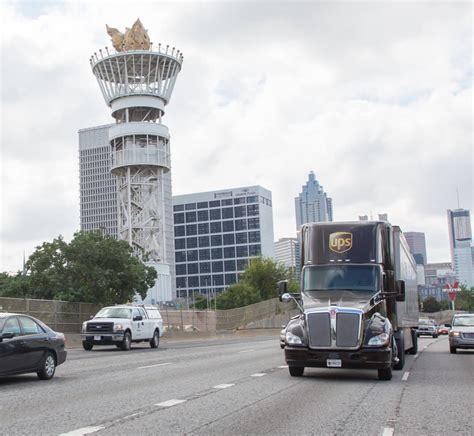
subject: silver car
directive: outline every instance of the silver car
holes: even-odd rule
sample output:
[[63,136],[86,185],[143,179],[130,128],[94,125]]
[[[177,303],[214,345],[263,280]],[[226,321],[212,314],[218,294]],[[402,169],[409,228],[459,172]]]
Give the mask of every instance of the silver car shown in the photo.
[[438,336],[437,328],[433,321],[431,319],[425,318],[420,318],[419,321],[417,331],[416,329],[417,336],[426,335],[432,336],[433,338],[437,338]]
[[452,327],[449,333],[449,340],[450,352],[454,354],[458,348],[470,348],[474,349],[474,312],[469,314],[458,314],[454,315],[452,322]]

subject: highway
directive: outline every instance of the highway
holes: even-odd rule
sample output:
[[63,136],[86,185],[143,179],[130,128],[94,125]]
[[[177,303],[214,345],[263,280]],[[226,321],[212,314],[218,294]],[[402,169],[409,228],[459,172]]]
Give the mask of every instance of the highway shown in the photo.
[[384,435],[474,435],[474,352],[461,350],[455,355],[449,354],[447,337],[419,339],[419,355],[408,355],[403,371],[395,371],[392,381],[378,381],[376,370],[307,369],[303,378],[290,378],[277,337],[263,336],[162,343],[157,351],[141,344],[135,345],[130,352],[123,352],[113,347],[98,347],[92,351],[70,350],[66,363],[58,368],[54,380],[40,382],[34,374],[0,379],[0,435],[30,434],[41,435],[130,435],[134,434],[165,435],[250,435],[265,434]]

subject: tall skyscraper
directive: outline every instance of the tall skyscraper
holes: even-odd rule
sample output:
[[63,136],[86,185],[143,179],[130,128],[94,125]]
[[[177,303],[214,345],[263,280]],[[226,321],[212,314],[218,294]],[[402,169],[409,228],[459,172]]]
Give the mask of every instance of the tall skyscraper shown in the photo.
[[323,188],[316,179],[313,171],[311,171],[309,175],[308,180],[302,188],[302,192],[295,199],[295,209],[297,230],[303,224],[309,222],[320,222],[333,221],[333,216],[332,199],[328,197]]
[[182,298],[189,296],[196,292],[214,295],[229,286],[238,282],[240,274],[245,270],[251,258],[259,256],[274,257],[272,200],[271,192],[259,186],[246,187],[173,196],[176,274],[177,295]]
[[405,232],[404,234],[407,242],[409,246],[411,252],[414,258],[416,263],[420,265],[424,265],[427,264],[426,243],[425,238],[425,234],[422,232]]
[[[184,58],[178,49],[151,45],[148,34],[138,19],[124,35],[116,29],[107,27],[114,49],[100,50],[90,58],[90,64],[106,103],[111,109],[115,124],[80,130],[81,228],[85,230],[101,230],[129,243],[134,253],[156,269],[158,276],[154,288],[149,290],[146,303],[170,300],[175,297],[174,282],[173,237],[170,150],[169,132],[162,120]],[[115,201],[115,218],[111,210],[111,203]],[[112,182],[115,187],[115,193],[109,192]],[[105,177],[107,166],[111,177]],[[103,187],[107,191],[99,193]]]
[[458,281],[468,287],[474,286],[474,273],[471,244],[472,242],[472,235],[470,217],[470,210],[460,209],[455,210],[447,210],[449,237],[453,268]]

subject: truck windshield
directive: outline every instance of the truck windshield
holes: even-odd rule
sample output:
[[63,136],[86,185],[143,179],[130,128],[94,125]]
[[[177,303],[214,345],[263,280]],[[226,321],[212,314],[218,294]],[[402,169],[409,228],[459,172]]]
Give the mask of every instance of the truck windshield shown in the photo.
[[103,308],[96,314],[95,318],[121,318],[126,319],[131,318],[132,310],[133,309],[127,308],[118,308],[111,307],[107,308]]
[[370,265],[326,265],[322,266],[314,266],[305,268],[304,275],[304,291],[331,291],[346,290],[351,291],[374,292],[378,290],[378,267]]

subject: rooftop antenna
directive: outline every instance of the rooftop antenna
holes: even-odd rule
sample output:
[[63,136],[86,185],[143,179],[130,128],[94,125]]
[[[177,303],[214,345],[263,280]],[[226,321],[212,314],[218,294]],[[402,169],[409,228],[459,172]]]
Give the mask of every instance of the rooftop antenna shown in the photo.
[[458,209],[460,209],[460,203],[459,196],[459,192],[458,188],[456,188],[457,196]]

